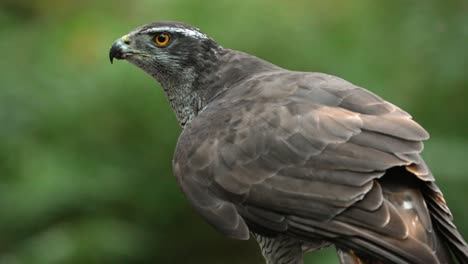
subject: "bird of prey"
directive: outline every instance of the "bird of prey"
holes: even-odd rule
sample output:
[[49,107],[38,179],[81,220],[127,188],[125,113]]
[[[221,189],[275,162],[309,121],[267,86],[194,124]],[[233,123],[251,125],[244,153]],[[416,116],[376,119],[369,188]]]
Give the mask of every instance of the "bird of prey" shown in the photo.
[[110,59],[125,59],[155,78],[162,86],[183,130],[179,138],[174,155],[173,170],[180,187],[196,211],[213,227],[228,236],[237,239],[249,239],[250,235],[256,238],[268,264],[303,264],[303,254],[334,244],[341,264],[378,263],[468,263],[468,246],[455,226],[451,214],[430,170],[421,157],[423,142],[430,136],[409,114],[371,92],[335,76],[319,73],[289,71],[252,55],[222,47],[210,37],[194,27],[180,22],[162,21],[141,26],[116,41],[110,51]]

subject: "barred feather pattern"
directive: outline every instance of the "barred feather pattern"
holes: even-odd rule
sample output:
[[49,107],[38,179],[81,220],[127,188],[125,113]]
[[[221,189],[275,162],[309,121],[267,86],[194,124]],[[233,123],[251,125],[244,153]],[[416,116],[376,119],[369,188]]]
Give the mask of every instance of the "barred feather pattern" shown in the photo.
[[303,245],[301,241],[287,236],[280,235],[275,237],[271,237],[263,236],[259,234],[254,234],[254,238],[255,237],[260,247],[262,253],[265,259],[267,264],[303,264],[303,256],[302,247]]

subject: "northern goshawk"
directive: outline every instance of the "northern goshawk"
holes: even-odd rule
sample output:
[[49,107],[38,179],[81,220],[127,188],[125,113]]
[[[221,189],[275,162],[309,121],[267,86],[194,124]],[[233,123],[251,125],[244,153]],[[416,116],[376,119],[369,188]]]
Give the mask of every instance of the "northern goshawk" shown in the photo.
[[451,214],[433,176],[420,155],[428,133],[401,109],[366,90],[337,77],[321,73],[288,71],[252,55],[222,47],[197,28],[178,22],[158,22],[139,27],[116,41],[110,51],[110,58],[125,59],[154,77],[162,86],[183,130],[176,147],[173,164],[173,171],[185,195],[199,214],[215,228],[231,238],[248,239],[251,233],[257,239],[268,264],[292,264],[303,263],[303,253],[331,245],[335,246],[341,263],[468,263],[468,247],[453,223]]

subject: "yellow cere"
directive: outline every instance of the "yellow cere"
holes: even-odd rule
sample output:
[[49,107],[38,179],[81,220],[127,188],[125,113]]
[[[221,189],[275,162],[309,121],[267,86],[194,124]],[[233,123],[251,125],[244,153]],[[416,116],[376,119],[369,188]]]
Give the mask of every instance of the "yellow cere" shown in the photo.
[[126,42],[124,43],[129,42],[129,35],[127,35],[129,34],[125,35],[121,38],[123,42]]

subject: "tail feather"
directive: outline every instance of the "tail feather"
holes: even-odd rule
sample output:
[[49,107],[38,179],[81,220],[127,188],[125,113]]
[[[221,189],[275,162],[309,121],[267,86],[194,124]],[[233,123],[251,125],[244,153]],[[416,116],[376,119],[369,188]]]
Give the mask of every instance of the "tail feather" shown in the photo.
[[439,240],[447,246],[457,261],[457,263],[464,264],[468,263],[468,246],[454,224],[453,223],[453,218],[439,189],[433,182],[427,183],[427,188],[423,192],[426,201],[430,212],[434,227],[438,235]]
[[[408,241],[401,241],[401,247],[410,250],[412,243],[415,248],[420,248],[424,244],[433,256],[433,260],[428,260],[424,263],[430,263],[451,264],[455,263],[462,264],[468,264],[468,246],[453,222],[453,218],[440,190],[433,181],[421,181],[400,170],[390,170],[384,178],[380,181],[386,201],[392,204],[407,227],[410,234],[406,240],[411,240],[410,245],[404,243]],[[355,241],[350,245],[342,244],[344,248],[337,250],[342,264],[368,264],[381,263],[378,259],[385,260],[383,263],[406,263],[399,259],[391,259],[390,257],[398,256],[403,257],[404,253],[395,251],[395,249],[386,248],[387,251],[392,250],[392,254],[384,254],[385,252],[377,255],[369,254],[369,252],[382,252],[377,249],[369,250],[366,247],[361,249],[360,246],[365,246],[365,241]],[[407,258],[405,259],[411,263],[418,261]],[[423,256],[419,252],[417,256]],[[416,246],[419,242],[420,246]]]

